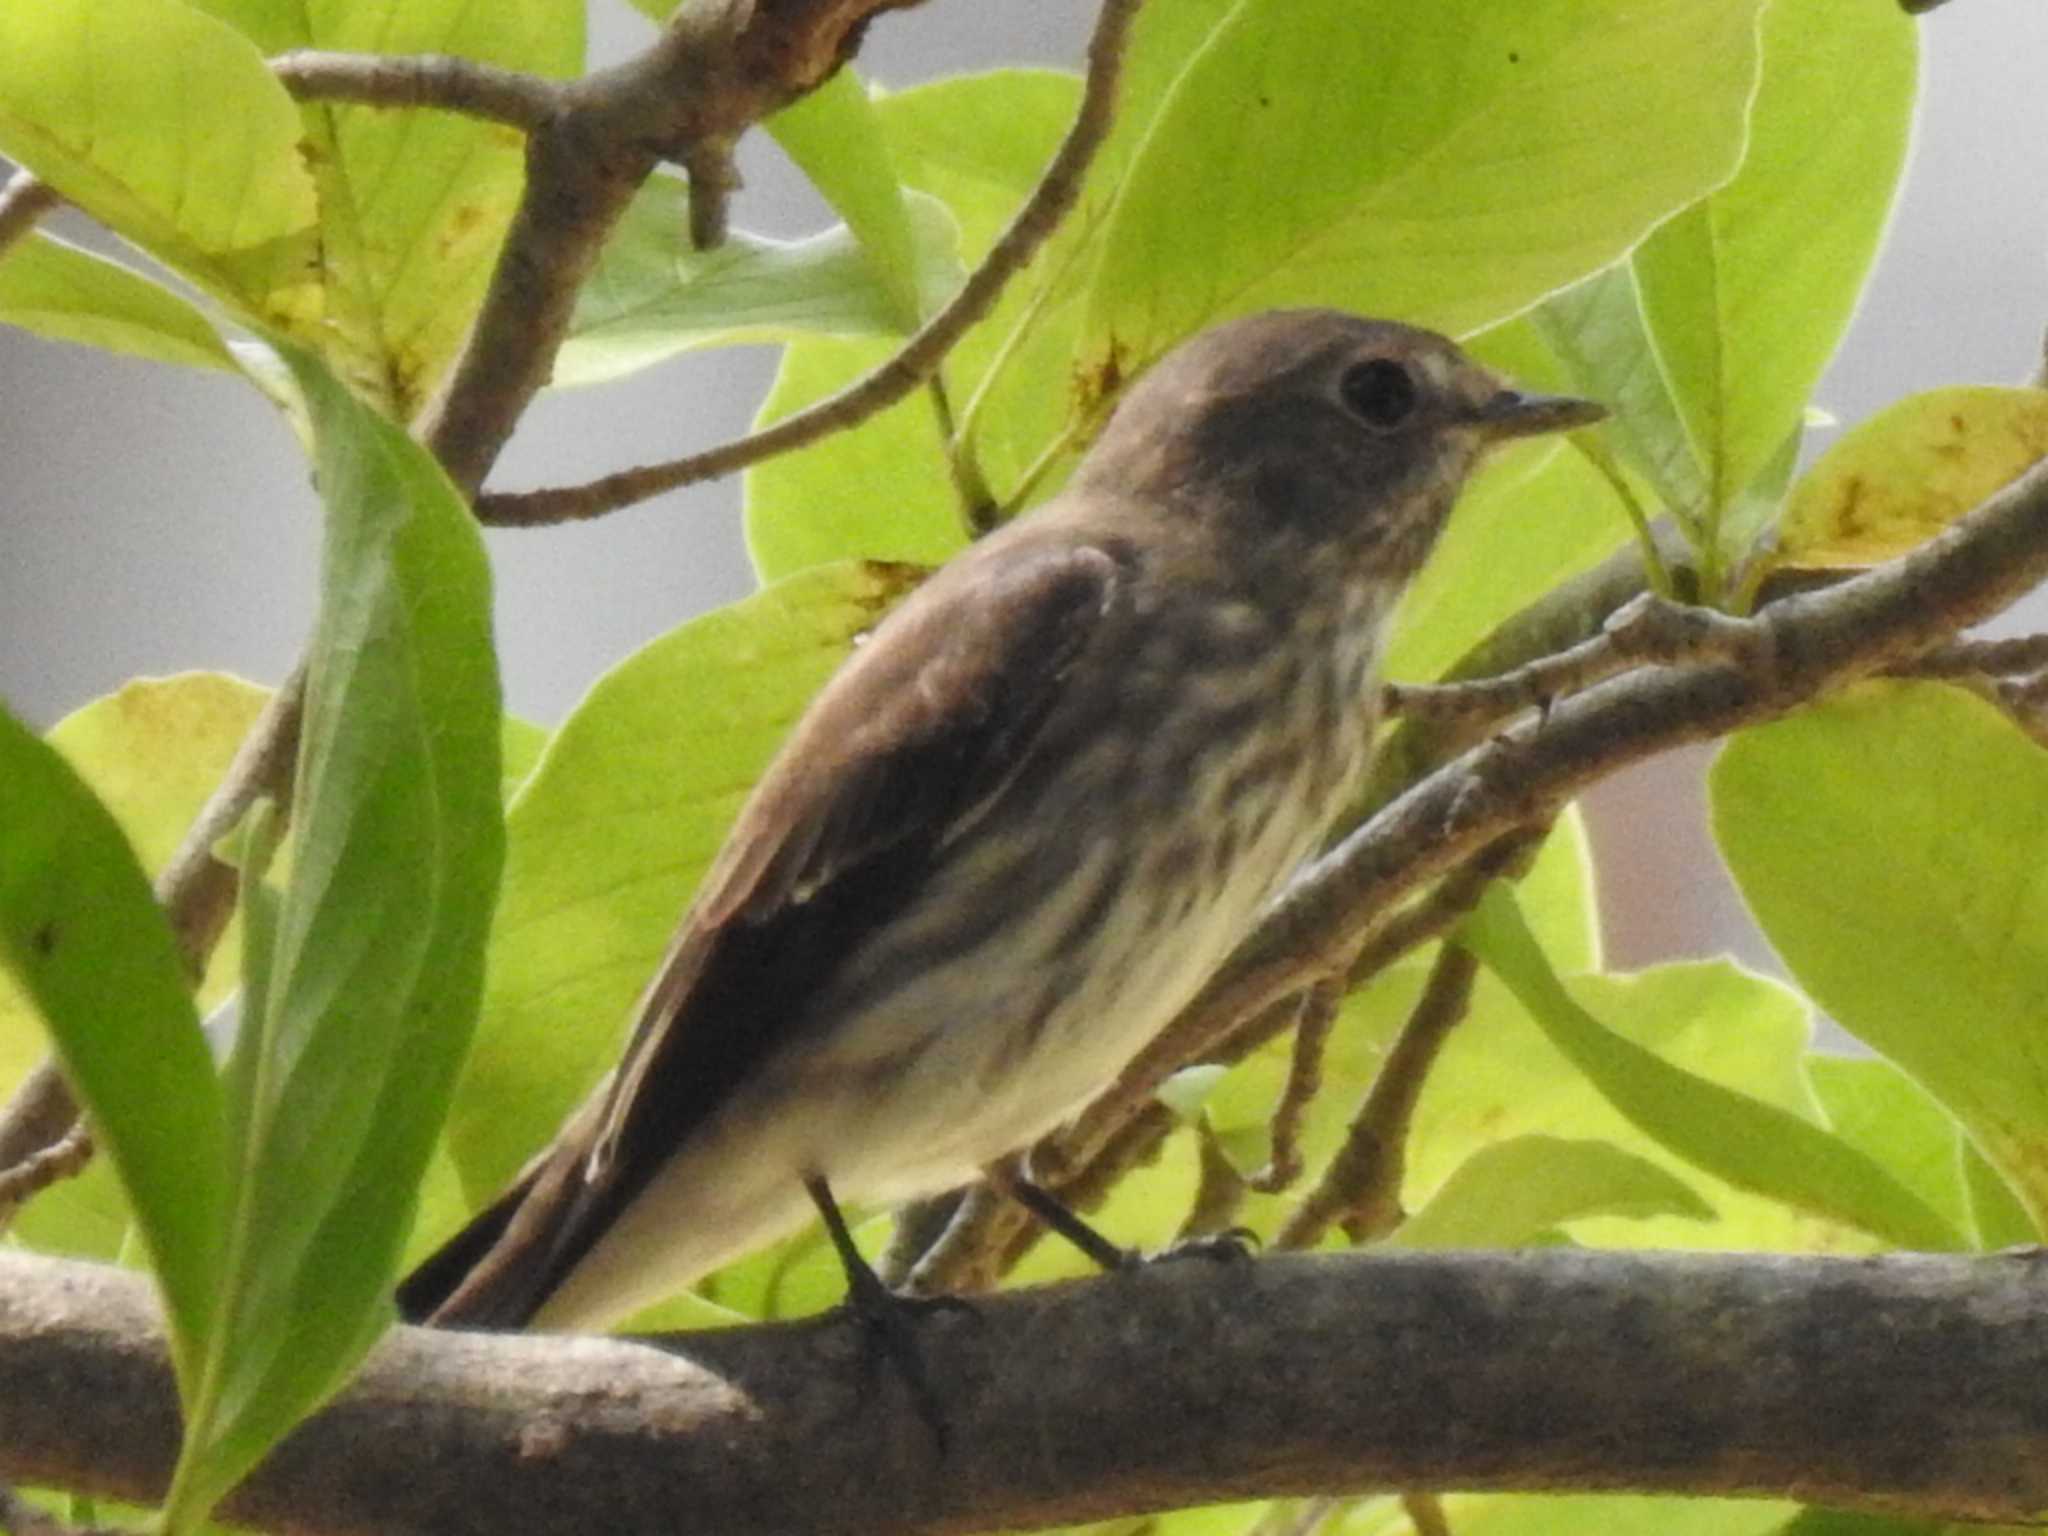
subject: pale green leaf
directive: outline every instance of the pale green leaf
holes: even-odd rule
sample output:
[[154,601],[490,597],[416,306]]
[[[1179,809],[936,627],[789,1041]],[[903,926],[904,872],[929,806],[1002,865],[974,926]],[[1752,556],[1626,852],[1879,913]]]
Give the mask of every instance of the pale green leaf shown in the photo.
[[[1633,268],[1650,334],[1705,477],[1710,520],[1733,505],[1799,423],[1809,397],[1845,329],[1881,236],[1905,160],[1915,89],[1917,41],[1914,20],[1890,6],[1843,7],[1834,0],[1774,0],[1762,24],[1763,64],[1742,168],[1733,180],[1659,229],[1634,255]],[[1741,554],[1741,530],[1717,534],[1722,557]]]
[[294,804],[295,855],[289,883],[275,914],[275,944],[248,955],[243,1024],[227,1075],[241,1093],[226,1277],[167,1510],[174,1530],[192,1525],[286,1430],[343,1382],[389,1318],[388,1288],[477,1009],[485,941],[502,857],[500,721],[487,566],[475,520],[436,463],[398,427],[362,404],[307,354],[289,354],[317,439],[316,478],[328,511],[320,606],[311,655]]
[[[938,565],[967,543],[963,513],[945,467],[943,439],[929,400],[916,392],[849,432],[837,433],[804,453],[780,455],[746,472],[745,536],[755,571],[763,582],[776,582],[811,568],[850,558]],[[790,345],[756,422],[764,426],[834,393],[891,355],[892,343],[814,339]]]
[[1756,70],[1755,0],[1532,0],[1509,8],[1486,0],[1435,0],[1369,24],[1357,0],[1245,0],[1186,68],[1132,166],[1111,218],[1088,312],[1086,358],[1121,358],[1127,372],[1212,321],[1277,305],[1322,304],[1401,318],[1457,335],[1491,325],[1623,255],[1654,224],[1724,180],[1736,166]]
[[318,317],[314,187],[302,159],[300,113],[247,38],[177,0],[41,0],[0,7],[0,149],[83,209],[256,324],[310,332]]
[[918,251],[919,242],[881,123],[857,70],[848,64],[826,82],[767,120],[764,126],[841,217],[857,243],[869,278],[880,292],[891,328],[907,334],[943,296],[933,290]]
[[1475,1151],[1389,1239],[1390,1245],[1417,1248],[1509,1247],[1528,1243],[1550,1229],[1588,1216],[1713,1218],[1714,1210],[1689,1186],[1657,1164],[1606,1142],[1531,1134],[1491,1143]]
[[1974,1227],[1959,1152],[1965,1138],[1956,1119],[1892,1063],[1876,1057],[1850,1057],[1816,1054],[1809,1058],[1807,1074],[1832,1132],[1879,1163],[1961,1232]]
[[2048,889],[2039,852],[2048,830],[2048,757],[1996,709],[1963,692],[1932,684],[1870,683],[1814,709],[1739,734],[1720,755],[1709,778],[1715,836],[1751,910],[1800,983],[1843,1026],[1898,1064],[1956,1115],[2030,1211],[2037,1229],[2048,1229],[2048,1048],[2040,1023],[2048,990]]
[[[558,388],[607,381],[701,347],[796,340],[811,336],[899,336],[903,330],[895,304],[846,226],[791,243],[734,231],[715,251],[697,252],[689,246],[685,187],[679,177],[655,176],[641,188],[579,297],[569,336],[556,359],[553,382]],[[956,233],[945,208],[926,196],[909,196],[905,227],[919,293],[933,298],[957,281]]]
[[1563,364],[1572,388],[1609,406],[1614,414],[1601,430],[1628,464],[1647,479],[1664,506],[1689,526],[1701,526],[1710,498],[1709,487],[1657,357],[1642,312],[1632,263],[1621,263],[1545,301],[1528,318]]
[[[432,392],[466,336],[523,185],[525,137],[510,127],[452,113],[315,103],[293,113],[293,139],[301,138],[320,201],[319,245],[306,253],[319,282],[319,330],[302,334],[361,393],[397,419],[409,419]],[[556,78],[575,75],[582,66],[585,6],[578,0],[402,0],[330,5],[253,0],[195,0],[249,37],[266,55],[301,48],[392,54],[449,54]]]
[[123,354],[190,367],[221,369],[235,366],[219,333],[202,311],[174,292],[122,265],[36,231],[0,260],[0,323],[12,324],[46,338],[88,345]]

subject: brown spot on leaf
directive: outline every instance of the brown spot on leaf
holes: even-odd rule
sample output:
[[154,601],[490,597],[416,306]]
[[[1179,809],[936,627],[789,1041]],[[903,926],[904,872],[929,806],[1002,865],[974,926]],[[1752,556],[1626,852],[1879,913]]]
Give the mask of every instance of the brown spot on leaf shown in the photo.
[[1085,418],[1098,413],[1113,401],[1127,382],[1128,347],[1112,335],[1098,359],[1083,362],[1075,369],[1074,392],[1076,409]]
[[46,960],[53,954],[58,944],[61,930],[55,920],[45,920],[30,934],[30,946],[37,959]]

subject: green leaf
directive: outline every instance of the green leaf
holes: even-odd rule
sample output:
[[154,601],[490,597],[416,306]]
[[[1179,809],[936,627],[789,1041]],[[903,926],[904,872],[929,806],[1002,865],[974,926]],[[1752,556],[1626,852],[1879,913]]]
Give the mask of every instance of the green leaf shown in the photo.
[[[770,584],[811,568],[851,558],[936,566],[964,547],[966,535],[959,501],[947,474],[943,440],[928,397],[916,392],[851,431],[838,433],[804,452],[779,456],[746,472],[745,529],[750,556],[759,579]],[[789,346],[756,423],[767,425],[833,393],[886,359],[895,348],[887,342],[809,340]]]
[[1389,1240],[1392,1245],[1419,1248],[1505,1247],[1527,1243],[1547,1230],[1586,1216],[1611,1215],[1626,1217],[1673,1216],[1710,1222],[1715,1212],[1692,1188],[1653,1162],[1603,1141],[1525,1135],[1489,1144],[1477,1150]]
[[0,151],[29,169],[83,209],[258,325],[310,332],[318,318],[318,288],[307,270],[316,257],[314,188],[301,157],[300,113],[247,38],[176,0],[40,0],[0,8]]
[[912,568],[847,565],[808,573],[690,622],[651,643],[599,680],[562,725],[508,813],[506,873],[488,965],[482,1021],[450,1122],[450,1146],[466,1187],[478,1202],[495,1192],[615,1059],[630,1012],[741,802],[802,710],[862,633],[922,574]]
[[[1081,83],[1071,74],[1051,70],[1007,69],[924,84],[874,102],[870,107],[890,147],[892,164],[905,183],[941,201],[960,226],[962,259],[981,261],[1039,177],[1078,106]],[[1185,3],[1141,12],[1140,29],[1189,9]],[[991,131],[962,132],[964,123],[989,125]]]
[[[318,280],[317,328],[300,331],[359,392],[398,419],[409,419],[433,391],[469,330],[524,183],[524,136],[508,127],[453,113],[313,103],[293,111],[292,138],[301,139],[320,202],[319,243],[304,254]],[[585,5],[579,0],[497,0],[486,6],[451,0],[346,5],[279,4],[274,0],[195,0],[244,34],[266,55],[302,47],[398,55],[449,54],[552,77],[571,77],[581,70]]]
[[226,1278],[167,1511],[174,1530],[193,1524],[283,1433],[342,1383],[389,1317],[388,1287],[475,1015],[502,852],[500,722],[486,558],[469,510],[431,458],[399,428],[355,399],[317,361],[295,352],[288,356],[315,424],[316,478],[328,511],[320,607],[311,656],[295,798],[295,853],[289,885],[275,915],[275,944],[249,954],[244,1023],[227,1076],[241,1093]]
[[1874,1057],[1849,1057],[1815,1054],[1808,1058],[1808,1075],[1827,1122],[1835,1134],[1877,1162],[1961,1232],[1974,1228],[1958,1148],[1966,1143],[1959,1124],[1939,1103],[1890,1062]]
[[[46,739],[113,816],[146,874],[153,878],[164,866],[224,772],[266,697],[265,690],[221,673],[190,673],[167,678],[134,681],[74,711],[50,730]],[[96,1159],[82,1174],[43,1191],[19,1213],[11,1230],[24,1244],[39,1251],[112,1261],[131,1251],[132,1213],[109,1162]],[[0,1087],[15,1084],[48,1054],[47,1035],[31,1001],[0,969]],[[218,1003],[236,986],[240,956],[239,924],[231,924],[215,948],[196,1001],[202,1014]]]
[[1939,533],[2048,453],[2048,390],[1986,386],[1952,386],[1919,393],[1890,405],[1843,436],[1799,479],[1780,521],[1772,564],[1778,567],[1866,566],[1894,558]]
[[1972,1143],[1965,1138],[1958,1138],[1958,1160],[1969,1197],[1972,1223],[1978,1235],[1978,1246],[1987,1252],[2018,1246],[2034,1247],[2042,1243],[2043,1233],[2014,1194],[2011,1186]]
[[1634,1125],[1676,1152],[1734,1184],[1855,1225],[1902,1247],[1951,1252],[1966,1246],[1955,1228],[1861,1152],[1808,1122],[1764,1102],[1679,1070],[1600,1023],[1566,991],[1529,931],[1510,889],[1496,883],[1461,929],[1460,936],[1517,997],[1550,1039]]
[[201,1353],[215,1329],[227,1198],[227,1141],[222,1097],[200,1032],[170,930],[133,853],[111,815],[53,750],[0,710],[0,900],[0,963],[44,1018],[66,1075],[90,1116],[96,1139],[120,1175],[162,1292],[181,1395],[189,1407],[199,1380]]
[[[1663,226],[1636,252],[1632,264],[1650,334],[1706,478],[1710,514],[1730,508],[1798,426],[1809,397],[1845,329],[1878,244],[1904,163],[1914,102],[1917,46],[1915,23],[1892,6],[1842,7],[1833,0],[1775,0],[1762,22],[1763,63],[1742,170],[1728,184]],[[1723,534],[1718,553],[1739,555],[1737,539]]]
[[1646,478],[1663,504],[1688,526],[1702,527],[1711,494],[1643,317],[1633,263],[1622,263],[1549,298],[1529,318],[1564,367],[1572,389],[1608,404],[1615,413],[1601,430],[1626,463]]
[[2048,757],[1997,710],[1965,693],[1936,685],[1870,683],[1814,709],[1737,735],[1715,762],[1709,781],[1715,837],[1752,912],[1801,985],[1845,1028],[1898,1064],[1954,1113],[2028,1208],[2037,1229],[2048,1230],[2048,1048],[2040,1028],[2040,999],[2048,985],[2048,888],[2042,885],[2038,852],[2048,821]]
[[47,338],[88,345],[123,354],[191,367],[225,369],[235,365],[217,330],[199,309],[168,289],[122,265],[36,231],[0,260],[0,320]]
[[[1777,1530],[1799,1507],[1789,1501],[1589,1494],[1447,1495],[1445,1502],[1447,1520],[1458,1536],[1685,1536],[1764,1536]],[[1402,1536],[1409,1536],[1405,1524],[1396,1528]]]
[[1393,316],[1459,335],[1498,321],[1619,257],[1655,223],[1723,180],[1737,165],[1757,64],[1754,0],[1532,0],[1507,8],[1486,0],[1444,0],[1405,8],[1397,24],[1368,24],[1357,0],[1245,0],[1191,61],[1130,168],[1089,303],[1086,355],[1141,366],[1184,336],[1219,319],[1281,304],[1322,304]]
[[[698,347],[799,340],[809,336],[897,336],[905,331],[895,298],[877,277],[846,226],[790,243],[734,231],[717,250],[699,253],[688,244],[685,182],[673,176],[654,176],[642,186],[579,297],[569,336],[557,357],[552,383],[561,388],[618,378]],[[909,197],[904,227],[918,292],[932,302],[959,279],[953,223],[942,206],[925,196]]]
[[849,63],[823,84],[765,121],[764,126],[841,217],[857,242],[869,278],[880,291],[891,328],[907,334],[944,296],[929,283],[903,189],[896,172],[882,125],[858,72]]

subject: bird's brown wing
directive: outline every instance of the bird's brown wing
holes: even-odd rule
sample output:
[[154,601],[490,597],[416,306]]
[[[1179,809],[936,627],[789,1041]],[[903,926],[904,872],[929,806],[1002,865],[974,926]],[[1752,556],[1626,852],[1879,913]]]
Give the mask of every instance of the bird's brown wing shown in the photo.
[[509,1193],[418,1269],[399,1291],[404,1314],[483,1326],[515,1326],[528,1319],[670,1155],[778,1044],[801,1003],[862,938],[915,893],[934,853],[980,818],[1023,760],[1073,664],[1100,631],[1124,577],[1117,553],[1095,545],[1047,544],[976,552],[913,596],[827,686],[751,796],[639,1007],[634,1033],[602,1103],[587,1106]]

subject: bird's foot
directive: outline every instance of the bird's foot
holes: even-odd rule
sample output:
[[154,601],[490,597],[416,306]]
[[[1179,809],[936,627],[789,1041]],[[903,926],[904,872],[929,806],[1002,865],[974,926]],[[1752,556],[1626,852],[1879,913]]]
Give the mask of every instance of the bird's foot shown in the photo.
[[823,1178],[811,1178],[805,1183],[820,1213],[847,1277],[847,1292],[837,1311],[859,1326],[867,1346],[863,1351],[863,1365],[871,1381],[877,1363],[886,1359],[908,1390],[915,1410],[930,1431],[942,1457],[949,1448],[950,1432],[918,1344],[917,1329],[922,1320],[939,1311],[974,1313],[972,1304],[958,1297],[905,1295],[891,1289],[859,1252]]
[[1257,1233],[1246,1227],[1233,1227],[1218,1232],[1187,1237],[1146,1258],[1145,1262],[1154,1263],[1193,1259],[1232,1264],[1249,1262],[1262,1245]]

